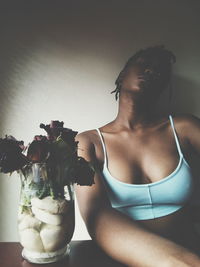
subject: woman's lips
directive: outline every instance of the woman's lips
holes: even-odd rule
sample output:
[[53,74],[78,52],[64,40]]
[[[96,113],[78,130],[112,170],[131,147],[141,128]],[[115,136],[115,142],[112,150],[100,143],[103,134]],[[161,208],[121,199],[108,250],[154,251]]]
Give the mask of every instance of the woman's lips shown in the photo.
[[138,80],[140,81],[144,81],[144,76],[138,76]]

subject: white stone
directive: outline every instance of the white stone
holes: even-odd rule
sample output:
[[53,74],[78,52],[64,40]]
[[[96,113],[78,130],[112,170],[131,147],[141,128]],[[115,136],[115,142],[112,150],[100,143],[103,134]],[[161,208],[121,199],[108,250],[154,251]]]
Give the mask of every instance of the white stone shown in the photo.
[[33,216],[29,215],[31,214],[26,214],[22,219],[18,225],[18,227],[20,231],[23,230],[27,228],[33,228],[37,230],[40,230],[40,225],[41,227],[42,222]]
[[64,244],[64,242],[66,238],[66,233],[65,229],[61,226],[57,226],[46,224],[44,224],[40,232],[40,234],[43,244],[44,248],[46,252],[50,252],[55,251],[59,249],[66,244]]
[[33,206],[32,209],[32,211],[36,218],[41,221],[48,224],[55,225],[59,225],[61,224],[63,220],[63,216],[58,214],[59,215],[52,214],[41,209],[37,208]]
[[45,252],[42,241],[40,237],[40,235],[38,231],[34,229],[28,228],[22,231],[19,231],[20,241],[23,247],[29,250],[29,251],[40,252]]
[[23,212],[25,213],[18,212],[18,222],[21,222],[27,214],[28,213]]
[[31,204],[32,206],[49,212],[50,213],[54,214],[58,214],[65,213],[70,206],[71,205],[70,202],[64,199],[58,198],[59,199],[54,199],[50,196],[48,196],[42,199],[36,198],[32,198],[31,200]]

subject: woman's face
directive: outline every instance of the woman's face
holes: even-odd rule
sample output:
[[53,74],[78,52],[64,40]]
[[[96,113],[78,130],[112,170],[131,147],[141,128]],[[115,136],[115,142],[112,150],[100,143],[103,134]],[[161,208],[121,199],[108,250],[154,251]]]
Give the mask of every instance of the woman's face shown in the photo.
[[130,66],[126,71],[123,77],[122,86],[121,88],[127,90],[133,90],[135,91],[144,90],[142,85],[144,82],[144,73],[150,70],[146,68],[145,68],[140,65],[133,65],[135,66]]
[[[155,74],[153,77],[156,75],[155,72],[146,66],[139,64],[135,64],[135,65],[128,67],[123,76],[122,82],[121,85],[121,91],[125,90],[131,92],[140,92],[142,97],[152,97],[157,99],[161,93],[164,89],[159,85],[160,81],[156,81],[151,78],[150,79],[151,74]],[[150,74],[150,75],[146,75],[149,74]]]

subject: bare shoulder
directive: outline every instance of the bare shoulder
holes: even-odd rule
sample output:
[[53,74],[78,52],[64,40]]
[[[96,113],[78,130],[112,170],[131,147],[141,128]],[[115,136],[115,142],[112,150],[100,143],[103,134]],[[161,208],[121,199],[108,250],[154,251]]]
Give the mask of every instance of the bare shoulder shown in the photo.
[[88,161],[94,162],[92,163],[94,164],[95,162],[95,166],[99,167],[99,161],[98,163],[96,152],[98,149],[99,144],[100,140],[99,139],[99,135],[96,129],[92,129],[90,130],[84,131],[77,134],[75,138],[75,141],[78,141],[78,150],[77,152],[79,156],[83,157]]
[[85,130],[87,131],[80,132],[76,135],[75,140],[78,141],[84,141],[82,140],[86,141],[90,141],[91,139],[93,130]]
[[191,113],[180,113],[182,114],[177,114],[172,117],[176,120],[176,121],[180,123],[186,124],[190,123],[189,124],[193,123],[194,124],[200,122],[200,118],[197,116]]
[[[75,138],[76,141],[79,141],[80,145],[85,146],[92,148],[93,146],[93,149],[98,148],[98,147],[100,143],[99,132],[98,134],[97,129],[91,129],[89,130],[88,130],[78,133]],[[101,132],[105,130],[103,129],[109,129],[109,125],[110,123],[107,124],[100,127],[99,128],[99,129]]]
[[183,114],[178,114],[173,116],[174,123],[180,128],[180,130],[186,133],[189,130],[198,129],[196,128],[200,129],[200,118],[197,116],[193,114],[189,113],[181,113]]
[[197,116],[193,114],[189,113],[185,113],[183,114],[179,114],[174,116],[174,121],[176,129],[178,129],[178,133],[186,140],[187,140],[190,145],[196,152],[200,154],[200,118]]
[[97,137],[97,133],[96,129],[90,129],[92,130],[88,130],[81,132],[80,132],[76,135],[75,140],[81,142],[94,144],[96,141]]
[[78,142],[78,150],[77,152],[79,156],[83,157],[87,160],[90,161],[94,160],[94,134],[92,130],[88,130],[78,133],[75,137],[75,141]]

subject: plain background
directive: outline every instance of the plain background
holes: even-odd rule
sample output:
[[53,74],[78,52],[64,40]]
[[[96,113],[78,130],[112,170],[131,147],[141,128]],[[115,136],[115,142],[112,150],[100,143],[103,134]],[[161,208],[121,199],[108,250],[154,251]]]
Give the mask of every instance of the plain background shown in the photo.
[[[155,0],[133,0],[49,1],[28,1],[4,5],[0,3],[0,80],[0,133],[2,138],[7,134],[12,135],[28,144],[35,134],[45,134],[39,127],[40,122],[47,124],[52,120],[59,120],[64,121],[64,126],[81,132],[99,127],[114,119],[117,113],[118,103],[110,92],[115,89],[115,79],[129,57],[142,48],[158,44],[163,44],[176,55],[177,61],[174,66],[173,87],[173,97],[171,107],[172,112],[189,113],[200,116],[199,98],[200,94],[200,77],[199,73],[200,65],[200,37],[199,33],[200,17],[200,8],[199,1],[191,0],[175,0],[171,1]],[[15,173],[10,177],[4,174],[0,174],[0,241],[18,241],[17,226],[17,215],[20,187],[19,179]],[[73,239],[90,239],[76,204],[76,226]],[[162,107],[168,108],[168,92],[166,91],[160,103]]]

